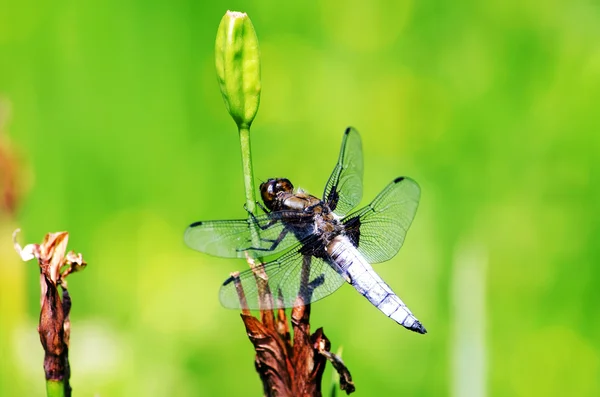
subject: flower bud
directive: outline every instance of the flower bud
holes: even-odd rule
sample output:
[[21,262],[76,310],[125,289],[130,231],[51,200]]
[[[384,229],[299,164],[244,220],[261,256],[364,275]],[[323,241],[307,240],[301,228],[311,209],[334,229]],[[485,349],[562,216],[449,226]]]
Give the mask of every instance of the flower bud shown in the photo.
[[257,112],[259,104],[261,87],[260,74],[260,58],[258,40],[253,26],[246,13],[227,11],[220,23],[217,33],[215,48],[215,55],[217,76],[223,98],[227,109],[239,128],[249,128]]

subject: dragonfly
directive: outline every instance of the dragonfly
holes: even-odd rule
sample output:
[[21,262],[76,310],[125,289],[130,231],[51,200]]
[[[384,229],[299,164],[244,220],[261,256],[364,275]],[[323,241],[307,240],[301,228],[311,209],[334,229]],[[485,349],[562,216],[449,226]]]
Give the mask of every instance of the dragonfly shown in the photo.
[[[295,188],[287,178],[271,178],[259,186],[263,204],[257,202],[264,214],[249,213],[248,219],[232,220],[200,221],[192,223],[185,231],[184,240],[189,247],[214,256],[230,258],[265,258],[264,262],[258,265],[265,274],[269,289],[275,292],[277,298],[272,300],[272,309],[289,308],[317,301],[333,293],[347,282],[388,317],[409,330],[423,334],[427,332],[425,328],[388,284],[374,271],[371,264],[387,261],[396,255],[403,244],[408,230],[415,216],[420,198],[420,186],[410,177],[397,177],[383,189],[368,206],[353,211],[363,197],[363,159],[361,138],[356,129],[350,127],[345,130],[337,163],[325,187],[322,199]],[[230,277],[222,284],[219,296],[222,305],[229,308],[265,309],[265,301],[256,282],[256,270],[249,269]],[[243,303],[239,296],[240,284],[246,298]]]

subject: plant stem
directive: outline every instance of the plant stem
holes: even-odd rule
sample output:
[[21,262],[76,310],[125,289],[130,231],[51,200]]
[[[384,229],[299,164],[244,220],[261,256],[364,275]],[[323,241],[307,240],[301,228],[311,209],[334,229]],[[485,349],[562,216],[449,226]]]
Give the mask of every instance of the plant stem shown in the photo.
[[46,381],[46,386],[47,396],[50,397],[65,397],[65,385],[63,381],[49,380]]
[[[246,202],[246,209],[254,215],[256,207],[256,199],[254,187],[253,172],[251,153],[250,136],[250,132],[249,128],[239,126],[239,134],[241,147],[242,161]],[[252,233],[252,243],[254,247],[258,247],[260,244],[260,237],[257,229],[253,222],[250,223],[254,226],[251,227]],[[249,213],[249,219],[251,217]]]

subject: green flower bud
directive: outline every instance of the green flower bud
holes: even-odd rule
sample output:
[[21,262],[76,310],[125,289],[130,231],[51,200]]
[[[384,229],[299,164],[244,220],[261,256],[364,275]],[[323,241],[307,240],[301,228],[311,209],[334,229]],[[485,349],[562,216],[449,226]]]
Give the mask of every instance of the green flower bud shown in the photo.
[[217,33],[215,51],[217,77],[225,104],[228,111],[240,129],[248,129],[252,122],[257,112],[260,100],[261,83],[260,78],[260,58],[258,40],[253,26],[246,13],[227,11],[220,23]]

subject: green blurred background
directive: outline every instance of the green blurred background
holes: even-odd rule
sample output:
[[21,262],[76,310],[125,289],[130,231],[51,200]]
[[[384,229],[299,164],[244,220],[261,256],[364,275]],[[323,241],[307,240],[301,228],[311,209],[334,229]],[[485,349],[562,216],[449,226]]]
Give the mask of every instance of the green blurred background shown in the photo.
[[40,242],[46,232],[69,230],[70,248],[83,253],[89,268],[69,280],[73,302],[71,351],[72,385],[78,396],[260,396],[262,389],[253,365],[253,352],[238,313],[219,307],[217,290],[230,271],[244,269],[244,261],[217,259],[189,250],[182,242],[183,229],[194,220],[244,217],[244,195],[236,127],[224,108],[214,73],[214,39],[219,20],[228,8],[249,12],[261,43],[263,87],[261,104],[252,132],[256,179],[284,176],[308,191],[319,195],[336,160],[344,127],[353,124],[362,134],[365,158],[365,204],[396,176],[409,175],[422,185],[422,202],[402,252],[376,268],[430,331],[424,336],[408,332],[381,314],[349,286],[313,306],[312,327],[323,326],[335,349],[341,346],[360,395],[371,396],[600,396],[600,204],[600,114],[600,4],[595,1],[493,1],[485,2],[385,1],[279,2],[111,1],[97,2],[8,0],[0,2],[0,94],[12,111],[0,140],[18,156],[18,185],[22,193],[16,214],[0,213],[0,396],[44,395],[42,352],[36,330],[39,302],[38,270],[35,263],[21,263],[12,249],[11,232],[21,226],[20,243]]

